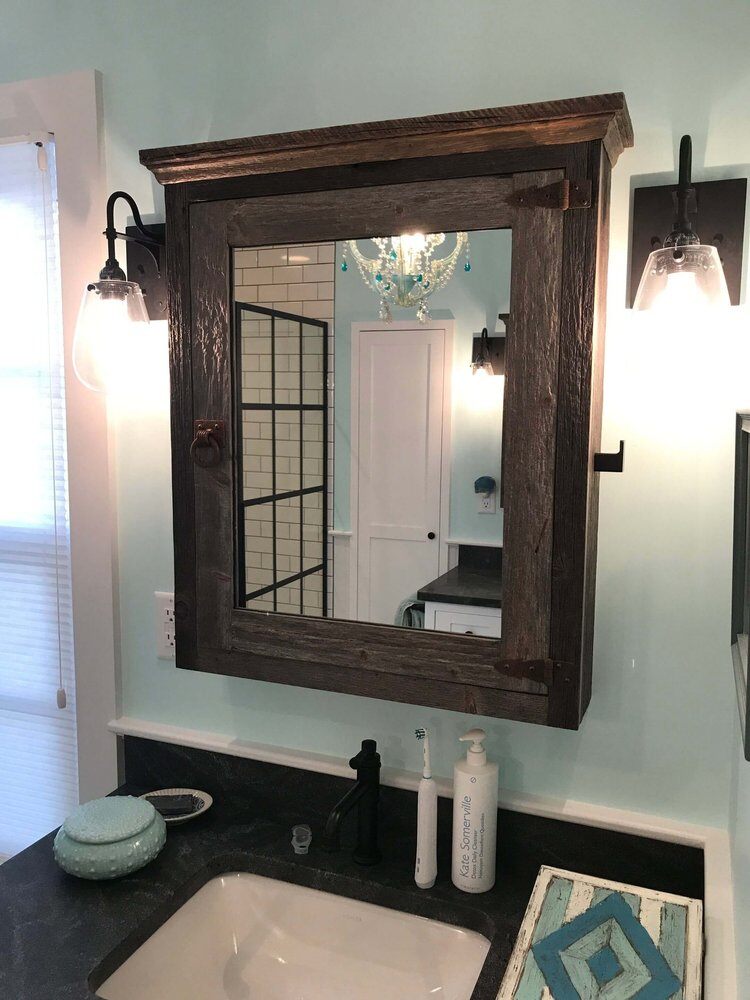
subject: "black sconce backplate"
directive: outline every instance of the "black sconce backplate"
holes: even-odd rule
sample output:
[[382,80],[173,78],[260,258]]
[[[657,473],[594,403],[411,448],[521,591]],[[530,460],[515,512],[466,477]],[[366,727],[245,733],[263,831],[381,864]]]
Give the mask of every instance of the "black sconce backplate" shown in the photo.
[[[490,336],[487,340],[487,344],[489,351],[489,360],[492,364],[494,375],[504,374],[505,370],[505,352],[506,336]],[[482,349],[482,337],[475,335],[472,342],[472,364],[477,363],[481,359]]]
[[[743,178],[695,183],[695,206],[689,206],[690,219],[703,244],[716,246],[723,264],[731,305],[739,305],[740,297],[747,180]],[[673,227],[676,210],[676,184],[638,188],[634,190],[630,277],[628,304],[632,306],[649,252],[660,247],[664,239]]]
[[[135,241],[139,235],[138,228],[129,225],[125,231],[127,236],[136,238],[126,241],[126,267],[128,280],[137,282],[141,286],[150,320],[167,320],[167,292],[164,271],[164,247],[148,247]],[[144,225],[146,231],[163,242],[165,234],[165,224]]]

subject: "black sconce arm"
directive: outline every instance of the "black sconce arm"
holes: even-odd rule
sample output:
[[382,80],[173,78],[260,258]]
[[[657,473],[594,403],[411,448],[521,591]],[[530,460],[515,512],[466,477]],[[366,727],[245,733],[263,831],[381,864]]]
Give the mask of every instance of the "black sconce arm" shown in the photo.
[[681,137],[679,156],[679,173],[676,194],[676,214],[672,230],[663,242],[665,247],[671,246],[675,247],[700,244],[700,241],[694,230],[689,218],[689,212],[691,208],[695,212],[695,189],[692,184],[692,141],[690,135],[685,135]]
[[[144,225],[137,205],[132,197],[125,191],[115,191],[108,198],[106,209],[106,227],[104,234],[107,239],[107,259],[99,275],[100,279],[126,280],[126,276],[115,256],[115,242],[118,238],[138,243],[146,248],[154,259],[158,269],[160,264],[160,252],[165,243],[148,232]],[[116,203],[120,199],[125,200],[130,208],[133,216],[134,226],[138,231],[139,235],[132,235],[120,232],[115,228],[114,217],[114,211]]]

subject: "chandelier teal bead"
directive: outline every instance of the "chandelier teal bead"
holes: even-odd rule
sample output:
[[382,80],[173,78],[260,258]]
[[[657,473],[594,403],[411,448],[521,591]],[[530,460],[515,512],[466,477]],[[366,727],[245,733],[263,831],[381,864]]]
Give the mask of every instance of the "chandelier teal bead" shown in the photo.
[[[361,242],[375,244],[376,256],[369,256],[361,249],[357,240],[346,240],[342,246],[341,271],[348,271],[347,261],[349,254],[353,256],[363,280],[380,298],[379,317],[388,322],[392,320],[391,305],[416,309],[417,321],[425,323],[430,316],[426,298],[444,287],[451,279],[462,255],[469,261],[469,237],[464,231],[448,235],[448,244],[444,233],[423,234],[415,233],[373,238]],[[443,257],[437,256],[438,249],[445,245],[450,247]],[[471,266],[465,266],[467,272]],[[455,243],[450,249],[453,239]]]

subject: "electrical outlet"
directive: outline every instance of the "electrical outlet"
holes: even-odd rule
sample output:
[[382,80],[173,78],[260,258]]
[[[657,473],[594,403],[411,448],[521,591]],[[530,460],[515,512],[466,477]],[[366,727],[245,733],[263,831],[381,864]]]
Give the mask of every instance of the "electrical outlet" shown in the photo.
[[478,494],[478,514],[496,514],[496,495],[494,492],[490,494]]
[[175,631],[174,594],[166,592],[155,592],[155,621],[157,658],[162,659],[175,659]]

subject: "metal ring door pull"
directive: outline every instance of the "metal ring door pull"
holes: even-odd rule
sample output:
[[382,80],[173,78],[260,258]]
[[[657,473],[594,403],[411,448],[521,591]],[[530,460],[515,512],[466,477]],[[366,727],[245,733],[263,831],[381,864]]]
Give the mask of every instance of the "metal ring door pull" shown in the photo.
[[194,438],[190,447],[190,457],[195,464],[203,468],[213,467],[221,463],[222,455],[222,448],[224,440],[224,421],[195,420],[194,425]]

